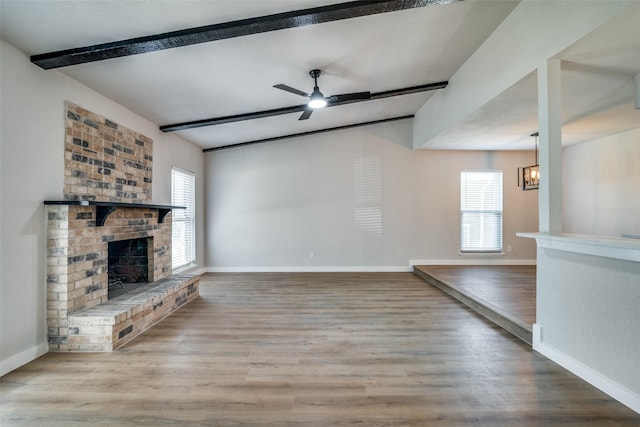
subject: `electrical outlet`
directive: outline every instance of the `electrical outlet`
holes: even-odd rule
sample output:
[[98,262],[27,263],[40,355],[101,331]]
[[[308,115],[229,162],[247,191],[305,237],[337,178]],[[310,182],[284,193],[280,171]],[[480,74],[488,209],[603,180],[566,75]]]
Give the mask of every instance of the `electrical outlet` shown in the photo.
[[314,259],[315,257],[315,253],[314,251],[310,251],[309,253],[309,257],[310,259]]
[[513,249],[511,245],[508,245],[507,248],[507,252],[510,252],[508,253],[512,252]]

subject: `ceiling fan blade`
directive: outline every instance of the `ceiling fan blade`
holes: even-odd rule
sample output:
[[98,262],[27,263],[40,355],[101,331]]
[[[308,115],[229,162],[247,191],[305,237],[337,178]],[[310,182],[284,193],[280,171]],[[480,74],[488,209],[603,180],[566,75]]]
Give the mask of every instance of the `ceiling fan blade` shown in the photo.
[[306,97],[309,97],[310,95],[304,92],[284,84],[277,84],[272,87],[276,88],[295,94]]
[[306,108],[301,115],[298,120],[308,120],[314,110],[311,108]]
[[371,97],[371,92],[357,92],[353,93],[334,95],[326,98],[329,103],[343,103],[355,101],[369,100]]

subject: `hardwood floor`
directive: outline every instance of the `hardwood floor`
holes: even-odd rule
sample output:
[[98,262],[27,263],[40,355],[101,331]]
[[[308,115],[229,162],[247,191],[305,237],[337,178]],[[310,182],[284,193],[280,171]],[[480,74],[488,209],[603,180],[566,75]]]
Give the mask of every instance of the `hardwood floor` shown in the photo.
[[215,274],[202,277],[199,297],[115,353],[87,354],[50,353],[1,378],[1,426],[169,425],[248,426],[555,426],[640,426],[640,416],[533,351],[520,341],[411,273],[271,274]]
[[469,265],[465,266],[448,266],[426,265],[414,267],[414,272],[428,282],[434,285],[529,344],[532,342],[532,327],[535,322],[536,314],[536,266],[492,266],[488,265],[478,266]]

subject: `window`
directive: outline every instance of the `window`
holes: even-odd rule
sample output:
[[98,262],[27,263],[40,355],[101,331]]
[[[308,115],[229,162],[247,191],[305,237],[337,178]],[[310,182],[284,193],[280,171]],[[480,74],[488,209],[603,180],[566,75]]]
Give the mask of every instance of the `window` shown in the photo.
[[461,171],[461,252],[502,252],[502,234],[503,176],[502,171]]
[[172,205],[177,206],[185,206],[187,209],[174,209],[172,212],[172,267],[174,270],[178,268],[183,267],[195,262],[195,174],[174,168],[172,171]]

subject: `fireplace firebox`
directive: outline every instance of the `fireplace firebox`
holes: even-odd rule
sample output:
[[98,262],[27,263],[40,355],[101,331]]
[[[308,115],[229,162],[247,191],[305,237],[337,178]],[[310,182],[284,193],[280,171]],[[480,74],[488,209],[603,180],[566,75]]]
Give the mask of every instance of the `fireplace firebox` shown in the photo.
[[153,250],[153,244],[152,237],[148,238],[140,238],[108,242],[108,299],[114,298],[138,288],[143,284],[148,283],[153,274],[152,267],[154,266],[148,261],[154,257],[149,252]]

